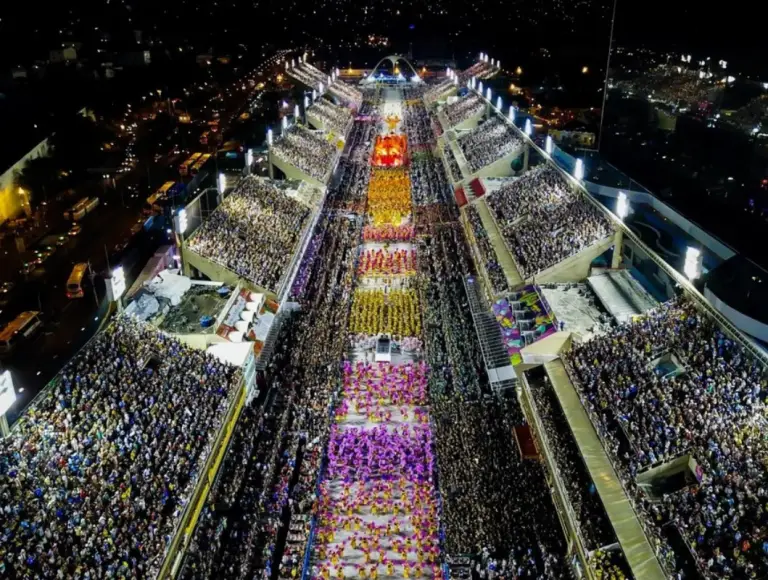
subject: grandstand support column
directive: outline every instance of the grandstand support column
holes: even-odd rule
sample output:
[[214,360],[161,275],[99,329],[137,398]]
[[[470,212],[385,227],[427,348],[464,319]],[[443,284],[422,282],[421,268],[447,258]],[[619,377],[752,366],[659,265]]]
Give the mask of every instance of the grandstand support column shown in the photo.
[[618,229],[615,234],[613,251],[611,264],[611,268],[615,269],[619,268],[622,260],[623,240],[623,231],[620,229]]
[[270,145],[268,152],[268,163],[269,177],[270,179],[274,179],[274,172],[273,155],[271,146]]
[[530,148],[530,144],[526,141],[524,148],[523,168],[522,172],[523,174],[527,172],[529,167]]

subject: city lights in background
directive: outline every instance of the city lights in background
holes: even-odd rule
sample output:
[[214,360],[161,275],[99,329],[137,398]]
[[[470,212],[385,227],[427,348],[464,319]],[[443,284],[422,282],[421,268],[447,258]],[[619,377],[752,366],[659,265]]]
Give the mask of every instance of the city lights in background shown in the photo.
[[625,192],[619,192],[616,209],[616,213],[619,218],[623,220],[626,218],[629,213],[629,204],[627,196]]
[[701,264],[702,258],[700,249],[691,247],[687,247],[684,265],[683,269],[684,273],[690,281],[697,279],[701,273]]
[[545,150],[547,154],[551,156],[553,151],[553,146],[554,148],[552,137],[548,134],[545,141]]
[[583,160],[577,157],[576,161],[573,174],[576,179],[580,181],[584,179],[584,167]]

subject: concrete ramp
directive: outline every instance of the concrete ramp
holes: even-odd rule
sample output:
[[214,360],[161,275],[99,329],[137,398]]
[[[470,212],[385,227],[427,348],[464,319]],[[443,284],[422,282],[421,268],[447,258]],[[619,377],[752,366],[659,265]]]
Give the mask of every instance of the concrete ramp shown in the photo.
[[504,272],[509,289],[514,289],[523,285],[524,281],[519,272],[517,265],[490,212],[484,198],[473,203],[480,216],[483,226],[487,233],[489,241],[494,249],[499,262]]
[[666,576],[632,506],[581,402],[578,394],[568,375],[561,358],[544,364],[548,378],[564,412],[584,461],[604,505],[634,578],[645,580],[664,580]]
[[591,265],[594,260],[615,244],[615,235],[611,235],[582,250],[582,251],[528,278],[529,281],[533,281],[534,277],[537,284],[576,282],[582,281],[588,278],[591,269]]

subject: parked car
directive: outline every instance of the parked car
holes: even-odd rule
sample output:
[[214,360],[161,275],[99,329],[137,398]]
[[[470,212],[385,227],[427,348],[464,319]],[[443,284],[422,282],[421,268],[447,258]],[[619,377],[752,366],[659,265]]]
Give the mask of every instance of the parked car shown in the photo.
[[68,233],[68,235],[72,237],[77,236],[81,233],[83,227],[76,223],[72,225],[72,226]]

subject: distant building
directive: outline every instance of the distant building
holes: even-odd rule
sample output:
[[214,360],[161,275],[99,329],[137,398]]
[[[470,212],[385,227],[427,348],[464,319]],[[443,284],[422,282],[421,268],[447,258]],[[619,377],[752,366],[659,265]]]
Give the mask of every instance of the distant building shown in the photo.
[[137,67],[149,65],[151,61],[151,54],[149,50],[139,50],[137,51],[126,51],[119,54],[118,59],[119,64],[126,67]]
[[48,138],[45,138],[29,151],[24,156],[9,167],[5,168],[4,172],[0,176],[0,224],[8,220],[19,216],[26,208],[29,212],[29,202],[22,192],[20,193],[15,184],[14,176],[16,172],[23,170],[29,160],[48,155]]
[[13,80],[26,79],[28,75],[27,74],[27,69],[22,66],[18,66],[11,69],[11,76]]
[[577,131],[557,130],[553,129],[548,132],[556,143],[560,144],[564,144],[586,148],[590,148],[594,146],[596,137],[594,133],[586,131]]
[[69,46],[59,49],[55,49],[50,51],[49,56],[49,61],[52,63],[57,63],[68,62],[77,60],[77,51],[74,46]]

